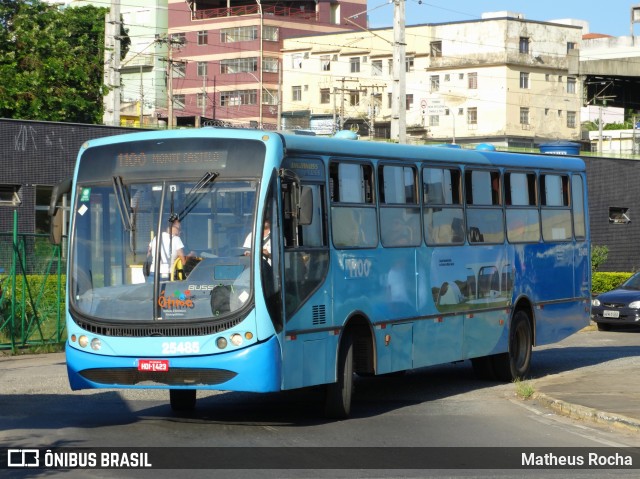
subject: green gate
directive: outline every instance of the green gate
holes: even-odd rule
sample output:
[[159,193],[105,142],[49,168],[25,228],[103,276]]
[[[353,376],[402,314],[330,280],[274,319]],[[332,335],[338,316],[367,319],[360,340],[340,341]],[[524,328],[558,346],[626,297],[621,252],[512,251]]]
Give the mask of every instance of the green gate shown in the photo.
[[65,341],[64,306],[64,262],[61,246],[50,244],[49,235],[17,233],[17,212],[14,211],[14,225],[12,233],[0,233],[0,350],[11,350],[14,354],[20,349],[46,345],[60,345]]

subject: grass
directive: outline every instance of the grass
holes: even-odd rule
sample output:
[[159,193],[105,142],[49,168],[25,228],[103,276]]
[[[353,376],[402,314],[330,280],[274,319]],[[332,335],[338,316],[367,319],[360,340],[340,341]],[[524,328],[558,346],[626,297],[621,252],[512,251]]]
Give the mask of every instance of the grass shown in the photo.
[[527,400],[531,398],[535,392],[534,388],[529,381],[524,381],[517,379],[514,382],[516,391],[516,395],[522,399]]

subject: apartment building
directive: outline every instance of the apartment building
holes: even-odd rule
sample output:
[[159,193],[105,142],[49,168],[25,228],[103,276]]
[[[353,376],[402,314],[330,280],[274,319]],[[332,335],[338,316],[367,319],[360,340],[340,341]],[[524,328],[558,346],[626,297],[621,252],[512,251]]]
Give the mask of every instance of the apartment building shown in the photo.
[[293,36],[335,34],[366,27],[366,16],[357,14],[366,11],[366,0],[184,0],[168,0],[168,21],[167,56],[169,75],[167,87],[170,101],[166,110],[158,110],[170,126],[199,126],[203,124],[228,124],[234,126],[252,126],[275,130],[278,126],[281,112],[280,85],[286,75],[281,68],[281,52],[283,41]]
[[[508,147],[530,147],[547,141],[580,139],[579,113],[582,101],[579,77],[568,75],[568,57],[577,53],[581,41],[582,27],[569,24],[526,20],[523,15],[509,12],[495,12],[482,15],[481,20],[406,26],[406,110],[407,138],[412,141],[471,143],[488,143]],[[361,136],[382,139],[390,136],[393,47],[393,28],[375,30],[301,36],[283,40],[282,118],[286,127],[311,129],[321,134],[345,127],[358,131]]]

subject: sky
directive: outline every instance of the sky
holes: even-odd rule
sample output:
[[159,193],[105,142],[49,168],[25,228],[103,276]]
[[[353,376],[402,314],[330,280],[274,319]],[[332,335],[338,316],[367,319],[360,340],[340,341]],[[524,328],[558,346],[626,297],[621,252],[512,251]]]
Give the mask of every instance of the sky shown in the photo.
[[[406,25],[476,20],[481,18],[482,13],[488,12],[505,11],[523,14],[526,20],[545,21],[570,18],[589,21],[589,33],[600,33],[616,36],[627,36],[631,34],[631,5],[640,6],[640,0],[607,0],[599,3],[594,0],[405,0]],[[393,0],[368,0],[369,28],[392,27],[394,7]],[[634,34],[640,36],[640,23],[635,23]]]

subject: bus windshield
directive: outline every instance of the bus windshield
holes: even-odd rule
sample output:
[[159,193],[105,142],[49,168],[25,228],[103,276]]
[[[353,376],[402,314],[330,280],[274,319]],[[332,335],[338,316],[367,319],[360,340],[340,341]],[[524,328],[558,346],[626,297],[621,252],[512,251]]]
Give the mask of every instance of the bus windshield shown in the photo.
[[70,305],[73,311],[87,319],[103,322],[139,322],[159,320],[191,321],[216,320],[247,306],[251,298],[251,251],[257,189],[259,184],[257,180],[223,179],[215,174],[198,178],[127,182],[119,177],[110,182],[85,183],[78,186],[74,222],[74,240],[71,252]]

